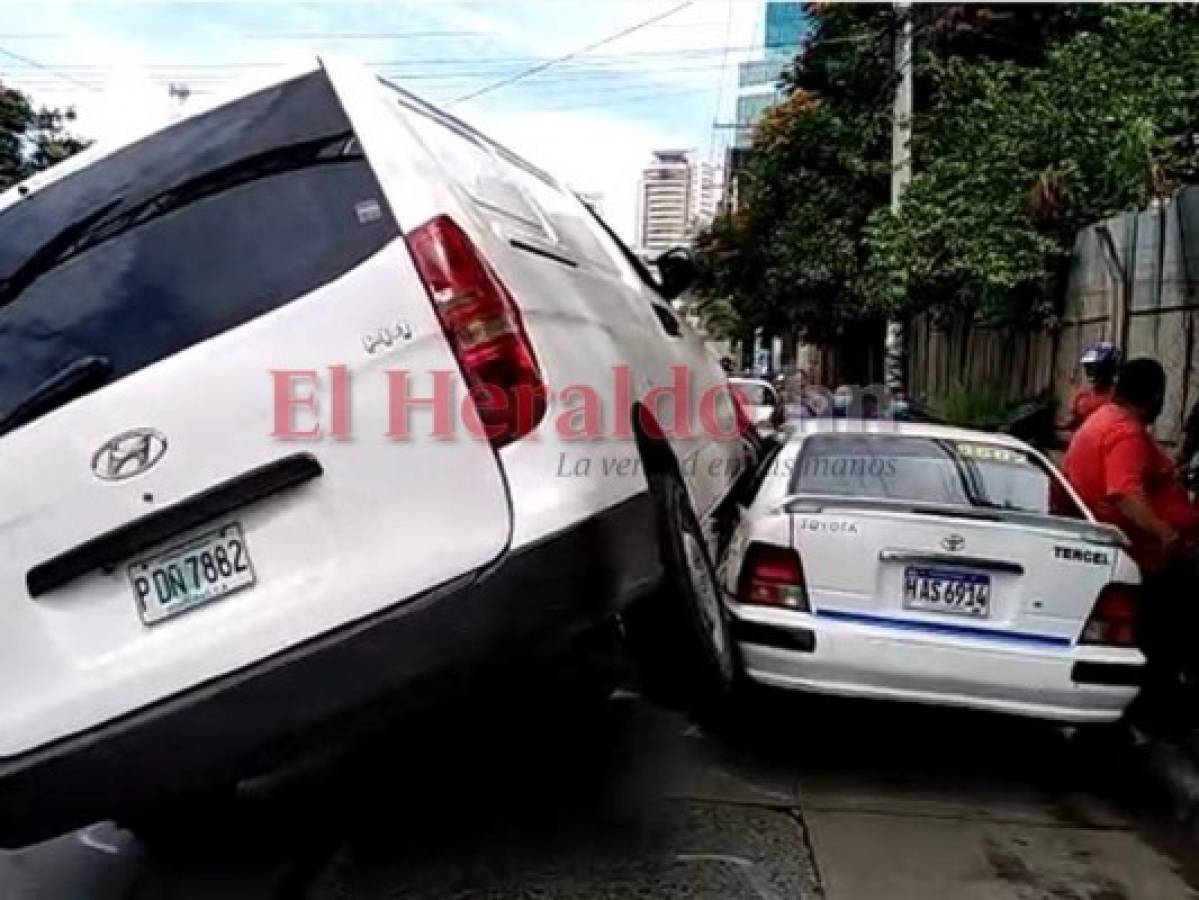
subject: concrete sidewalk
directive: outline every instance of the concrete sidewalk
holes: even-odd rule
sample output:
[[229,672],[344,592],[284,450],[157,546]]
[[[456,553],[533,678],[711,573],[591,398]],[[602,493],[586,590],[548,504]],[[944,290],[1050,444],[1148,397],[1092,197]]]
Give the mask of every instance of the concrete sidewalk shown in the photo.
[[1018,781],[996,780],[979,774],[948,778],[932,773],[916,774],[898,769],[892,772],[801,775],[801,803],[811,845],[827,900],[928,900],[939,897],[966,900],[1011,900],[1015,898],[1135,898],[1139,900],[1175,900],[1195,896],[1173,862],[1141,838],[1131,820],[1103,800],[1083,794],[1060,794]]

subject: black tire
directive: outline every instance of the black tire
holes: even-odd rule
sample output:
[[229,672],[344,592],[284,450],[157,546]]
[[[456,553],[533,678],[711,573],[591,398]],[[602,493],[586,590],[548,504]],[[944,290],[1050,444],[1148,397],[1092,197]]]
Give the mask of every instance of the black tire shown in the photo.
[[738,680],[739,665],[716,575],[707,551],[705,539],[682,482],[675,474],[650,474],[650,486],[658,511],[658,531],[665,576],[659,588],[623,615],[628,645],[638,666],[645,692],[652,698],[705,715],[721,710],[732,694]]

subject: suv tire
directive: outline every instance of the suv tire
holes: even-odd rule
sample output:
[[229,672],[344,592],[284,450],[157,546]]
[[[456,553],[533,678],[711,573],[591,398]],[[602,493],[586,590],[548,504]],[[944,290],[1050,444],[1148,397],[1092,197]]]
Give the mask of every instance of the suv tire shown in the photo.
[[673,473],[650,475],[650,487],[658,508],[658,534],[665,574],[661,586],[624,614],[625,633],[648,695],[704,714],[718,710],[732,693],[737,680],[738,662],[717,577],[708,554],[705,538],[681,480]]

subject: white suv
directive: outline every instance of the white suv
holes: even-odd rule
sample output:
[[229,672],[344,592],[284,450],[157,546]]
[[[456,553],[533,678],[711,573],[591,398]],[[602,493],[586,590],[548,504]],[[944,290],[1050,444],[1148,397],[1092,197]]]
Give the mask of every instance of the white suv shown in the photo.
[[[0,588],[0,844],[21,844],[103,816],[149,808],[178,792],[233,780],[274,763],[315,730],[469,668],[556,648],[646,596],[629,621],[643,647],[669,634],[656,657],[663,667],[719,692],[734,670],[710,561],[717,537],[714,519],[744,466],[738,413],[718,364],[668,302],[685,277],[685,261],[666,259],[656,280],[595,216],[552,178],[461,123],[350,63],[317,62],[122,145],[95,147],[0,197]],[[690,394],[683,410],[660,401],[684,381]]]

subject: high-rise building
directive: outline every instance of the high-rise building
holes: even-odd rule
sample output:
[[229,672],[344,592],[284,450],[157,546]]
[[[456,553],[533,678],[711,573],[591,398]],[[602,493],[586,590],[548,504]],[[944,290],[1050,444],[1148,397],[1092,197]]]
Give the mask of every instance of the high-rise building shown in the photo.
[[781,99],[778,84],[798,50],[807,28],[805,16],[801,3],[790,0],[768,0],[765,13],[765,41],[762,59],[740,63],[738,70],[739,92],[736,109],[736,147],[746,148],[750,145],[754,128],[767,110]]
[[710,222],[716,213],[720,198],[720,171],[709,163],[696,161],[694,150],[654,150],[653,160],[643,171],[638,187],[637,201],[636,242],[639,252],[652,257],[676,246],[689,244],[696,233]]
[[806,31],[806,17],[801,3],[772,0],[767,3],[765,19],[766,49],[767,55],[777,55],[788,59],[793,58]]
[[692,181],[693,189],[692,206],[689,224],[689,228],[692,234],[709,225],[716,216],[720,202],[722,188],[721,169],[706,162],[698,162],[693,165]]

